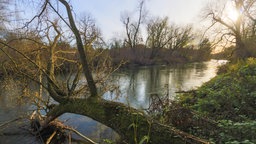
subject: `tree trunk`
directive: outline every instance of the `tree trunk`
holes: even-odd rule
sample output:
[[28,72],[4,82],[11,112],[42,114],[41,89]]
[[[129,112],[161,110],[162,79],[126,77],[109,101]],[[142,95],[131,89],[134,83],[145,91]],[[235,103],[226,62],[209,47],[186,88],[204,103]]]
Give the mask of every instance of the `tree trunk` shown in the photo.
[[[235,23],[235,30],[237,31],[234,31],[236,40],[236,46],[235,53],[235,57],[239,59],[245,59],[248,55],[246,48],[245,50],[245,45],[242,39],[242,34],[241,30],[242,22],[242,14],[239,14],[237,19]],[[240,12],[243,7],[243,0],[236,0],[235,3],[236,11],[239,12]]]
[[131,143],[135,143],[135,141],[139,141],[145,136],[149,136],[150,140],[149,143],[170,143],[174,144],[191,143],[207,143],[207,141],[203,140],[181,131],[174,128],[174,127],[163,125],[151,119],[143,112],[133,108],[127,106],[121,103],[103,100],[95,101],[95,99],[74,99],[70,100],[66,103],[61,104],[55,107],[48,114],[48,122],[53,120],[57,117],[65,113],[73,113],[82,115],[87,116],[97,121],[102,123],[116,131],[126,142]]
[[248,57],[248,53],[245,47],[245,45],[243,41],[242,40],[241,36],[239,35],[237,35],[236,38],[236,48],[234,53],[234,57],[240,59],[246,59],[244,58]]
[[90,92],[92,97],[99,97],[97,93],[97,89],[94,81],[92,75],[91,71],[88,65],[87,59],[84,48],[80,34],[75,24],[73,16],[71,12],[71,10],[69,5],[66,0],[59,0],[66,8],[66,10],[68,15],[70,26],[71,29],[76,38],[77,47],[79,54],[81,63],[83,68],[84,74],[86,78]]

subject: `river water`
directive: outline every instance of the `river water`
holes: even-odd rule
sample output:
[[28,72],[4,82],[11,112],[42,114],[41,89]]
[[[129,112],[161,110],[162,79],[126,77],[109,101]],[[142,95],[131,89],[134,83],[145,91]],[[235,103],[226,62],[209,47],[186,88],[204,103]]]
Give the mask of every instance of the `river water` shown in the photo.
[[228,61],[220,60],[211,60],[211,61],[199,63],[194,63],[182,65],[168,66],[158,66],[146,67],[134,68],[126,70],[122,70],[114,74],[114,83],[119,86],[119,92],[108,92],[103,95],[107,99],[113,100],[125,103],[133,107],[138,108],[146,109],[149,105],[149,96],[152,94],[164,95],[168,94],[171,100],[176,98],[176,92],[189,90],[194,89],[202,85],[203,83],[208,81],[215,76],[217,71],[217,67],[226,63]]
[[[177,91],[184,91],[194,89],[202,85],[203,83],[208,81],[216,75],[217,67],[226,63],[226,61],[218,60],[212,60],[207,62],[186,64],[184,65],[143,67],[128,69],[123,69],[113,74],[111,83],[116,86],[116,89],[107,92],[103,94],[103,98],[110,100],[121,102],[133,107],[141,109],[147,109],[149,106],[149,98],[151,94],[168,95],[170,99],[175,99]],[[31,112],[32,107],[23,103],[17,103],[15,99],[18,98],[17,93],[19,93],[21,89],[17,89],[17,83],[14,81],[10,81],[1,83],[0,98],[0,125],[7,121],[14,119],[21,115],[24,115]],[[71,126],[95,141],[100,142],[104,139],[116,139],[117,134],[109,128],[87,117],[68,113],[61,116],[59,120],[65,121],[66,124]],[[19,143],[23,140],[28,138],[19,135],[5,136],[1,135],[1,126],[0,129],[0,143]]]

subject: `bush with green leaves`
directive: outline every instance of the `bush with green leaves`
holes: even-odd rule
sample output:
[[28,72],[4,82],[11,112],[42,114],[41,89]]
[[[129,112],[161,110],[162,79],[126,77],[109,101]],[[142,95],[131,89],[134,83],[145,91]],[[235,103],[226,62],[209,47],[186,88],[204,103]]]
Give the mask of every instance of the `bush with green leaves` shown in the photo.
[[195,110],[201,113],[211,117],[215,119],[229,119],[237,121],[241,121],[245,118],[243,116],[250,119],[255,119],[256,117],[256,59],[250,58],[245,61],[241,61],[236,64],[231,64],[226,66],[227,72],[221,74],[217,76],[210,81],[206,83],[201,87],[193,94],[181,96],[181,103],[188,105]]
[[224,67],[220,68],[221,71],[218,76],[206,83],[201,87],[197,89],[195,93],[185,94],[180,96],[179,102],[184,106],[189,107],[194,110],[198,113],[215,121],[219,123],[219,129],[220,127],[219,135],[213,139],[214,142],[221,143],[244,143],[248,144],[252,143],[256,143],[256,77],[256,58],[249,58],[243,61],[238,61],[237,63],[229,64]]

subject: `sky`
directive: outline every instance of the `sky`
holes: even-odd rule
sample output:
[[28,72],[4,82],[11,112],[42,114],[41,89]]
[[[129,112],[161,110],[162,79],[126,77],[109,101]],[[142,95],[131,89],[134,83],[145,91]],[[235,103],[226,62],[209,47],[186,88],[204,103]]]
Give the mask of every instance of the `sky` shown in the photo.
[[[123,36],[124,31],[125,29],[121,21],[121,14],[125,12],[135,12],[138,7],[139,0],[76,0],[72,1],[73,10],[76,14],[78,16],[84,13],[89,14],[96,19],[96,25],[98,25],[105,39],[110,39],[114,37]],[[170,23],[174,23],[179,25],[194,24],[196,27],[200,20],[200,13],[208,0],[146,0],[145,7],[148,12],[148,15],[156,17],[157,16],[163,17],[168,16]]]

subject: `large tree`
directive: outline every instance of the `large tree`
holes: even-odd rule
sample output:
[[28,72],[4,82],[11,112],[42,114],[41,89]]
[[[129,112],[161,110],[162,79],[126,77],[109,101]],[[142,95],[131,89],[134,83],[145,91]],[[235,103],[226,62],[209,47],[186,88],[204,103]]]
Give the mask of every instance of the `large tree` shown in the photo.
[[[216,26],[218,27],[218,32],[214,32],[219,34],[220,40],[225,40],[225,42],[230,42],[235,44],[235,47],[234,56],[238,58],[244,58],[248,56],[249,54],[247,50],[246,49],[245,40],[248,38],[249,30],[251,33],[255,26],[254,16],[253,14],[255,7],[255,0],[226,0],[224,1],[219,1],[211,3],[206,7],[206,10],[204,16],[209,19],[211,20],[211,24],[209,28]],[[255,34],[254,32],[253,35]]]
[[174,38],[171,32],[171,28],[169,28],[168,21],[168,17],[166,17],[162,19],[160,18],[155,18],[150,20],[147,24],[147,31],[148,37],[146,43],[147,46],[151,48],[152,48],[152,50],[150,58],[153,59],[157,54],[158,50],[159,50],[163,48],[167,48],[167,46],[172,40]]
[[168,17],[164,17],[166,18],[154,18],[148,21],[147,26],[147,39],[146,43],[148,47],[152,49],[151,55],[150,57],[151,59],[157,56],[159,50],[163,49],[164,48],[169,49],[173,51],[185,47],[194,40],[194,35],[192,29],[192,27],[190,26],[181,27],[174,24],[169,24],[168,21]]

